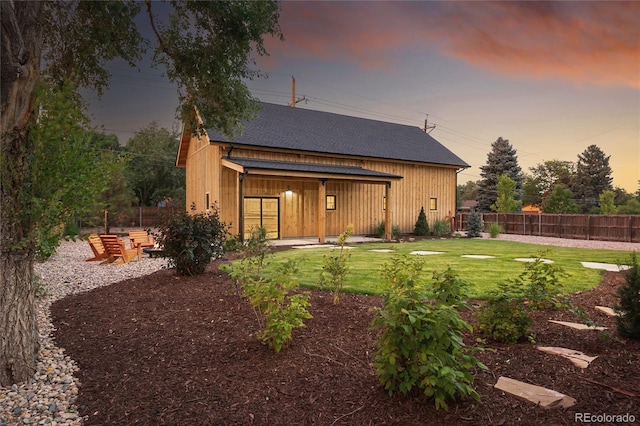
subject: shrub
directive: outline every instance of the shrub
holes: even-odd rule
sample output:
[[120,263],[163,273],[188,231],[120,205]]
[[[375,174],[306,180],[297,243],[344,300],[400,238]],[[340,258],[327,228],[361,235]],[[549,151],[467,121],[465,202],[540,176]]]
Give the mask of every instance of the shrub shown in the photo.
[[389,284],[384,296],[384,307],[378,308],[372,327],[380,331],[375,361],[378,378],[390,395],[396,392],[407,394],[415,388],[420,389],[426,396],[434,398],[436,408],[448,409],[446,400],[455,399],[459,396],[471,396],[479,401],[479,394],[470,386],[474,379],[470,372],[474,367],[487,368],[470,354],[478,350],[464,346],[462,338],[463,332],[472,330],[471,326],[462,320],[456,308],[462,306],[463,284],[450,269],[443,274],[434,274],[435,301],[431,303],[425,300],[428,296],[425,285],[418,282],[423,263],[417,259],[394,257],[391,262],[383,266],[382,273]]
[[482,332],[484,336],[496,341],[506,343],[515,343],[527,340],[534,343],[534,336],[532,332],[531,327],[533,320],[525,310],[522,299],[514,296],[506,284],[501,284],[499,292],[495,292],[493,296],[485,307],[481,309],[477,317],[478,323],[478,329]]
[[[376,235],[380,238],[384,238],[385,236],[385,221],[381,221],[378,225],[375,230]],[[392,238],[397,239],[401,234],[399,226],[395,225],[393,227],[392,225],[391,236]]]
[[266,237],[267,233],[266,228],[262,227],[251,227],[250,234],[245,244],[240,244],[241,256],[241,260],[232,264],[229,272],[234,281],[235,289],[238,296],[242,295],[242,288],[247,281],[251,279],[257,280],[261,279],[266,257],[270,244]]
[[323,255],[323,261],[324,265],[321,272],[319,284],[323,286],[329,285],[332,289],[334,298],[333,299],[334,304],[338,304],[345,277],[349,273],[349,268],[347,262],[351,255],[349,251],[345,249],[346,240],[350,237],[353,231],[353,225],[348,225],[346,231],[339,235],[337,239],[337,243],[340,248],[337,252],[337,255]]
[[445,235],[447,235],[451,233],[450,225],[449,221],[448,221],[444,219],[439,219],[434,222],[434,223],[432,227],[432,231],[434,235],[441,237]]
[[419,236],[424,236],[429,234],[429,229],[426,215],[424,209],[424,207],[421,207],[415,226],[414,231],[415,234]]
[[243,246],[243,245],[238,236],[230,234],[227,234],[225,239],[224,246],[224,251],[225,253],[229,253],[238,251],[242,250]]
[[254,309],[260,330],[258,337],[260,341],[266,344],[276,352],[280,352],[284,345],[291,340],[294,328],[305,327],[304,320],[313,317],[308,311],[310,292],[294,293],[298,288],[298,284],[292,277],[297,271],[297,260],[290,260],[278,266],[275,276],[271,280],[266,280],[261,277],[257,279],[250,278],[245,281],[243,287],[244,293],[248,298]]
[[497,223],[490,223],[488,227],[488,231],[491,238],[497,238],[498,236],[502,231],[502,227]]
[[469,216],[467,224],[467,237],[474,238],[481,237],[481,219],[480,215],[477,211],[473,210]]
[[223,254],[224,243],[227,232],[227,226],[219,220],[218,210],[214,207],[211,212],[190,215],[185,211],[181,211],[169,217],[167,221],[159,226],[159,234],[158,242],[164,249],[165,256],[169,259],[169,267],[175,267],[177,275],[198,275],[203,273],[210,262]]
[[533,262],[526,263],[523,271],[518,278],[500,284],[498,290],[491,292],[491,296],[486,306],[479,311],[478,318],[478,328],[485,336],[497,341],[507,343],[515,343],[527,339],[533,343],[534,339],[530,327],[533,322],[528,311],[539,309],[571,309],[582,315],[585,320],[584,311],[576,310],[567,298],[560,296],[561,285],[558,277],[565,275],[561,268],[551,263],[545,263],[541,260],[547,252],[540,252]]
[[630,259],[630,269],[624,272],[625,284],[618,289],[619,305],[613,307],[618,315],[616,318],[618,332],[621,336],[633,339],[640,340],[640,267],[638,263],[636,252],[632,252]]

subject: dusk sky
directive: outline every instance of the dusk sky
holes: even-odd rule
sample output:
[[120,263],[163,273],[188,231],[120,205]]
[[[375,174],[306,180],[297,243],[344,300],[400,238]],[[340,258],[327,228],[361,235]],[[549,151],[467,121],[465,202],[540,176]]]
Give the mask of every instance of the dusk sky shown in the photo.
[[[435,124],[432,136],[472,166],[459,174],[458,183],[480,180],[479,166],[484,165],[492,143],[499,137],[509,140],[516,150],[522,171],[549,159],[574,161],[592,143],[609,155],[615,185],[635,193],[640,179],[640,2],[331,2],[303,2],[283,2],[280,19],[285,42],[270,38],[265,41],[270,57],[257,58],[258,67],[270,77],[246,83],[256,97],[266,102],[287,105],[291,100],[291,75],[296,77],[296,97],[306,97],[297,107],[423,127],[427,113],[430,125]],[[113,74],[111,90],[100,100],[90,99],[94,123],[119,136],[121,143],[155,119],[163,127],[180,126],[175,117],[177,102],[176,88],[162,77],[162,70],[151,70],[142,65],[140,71],[115,63],[110,68]]]

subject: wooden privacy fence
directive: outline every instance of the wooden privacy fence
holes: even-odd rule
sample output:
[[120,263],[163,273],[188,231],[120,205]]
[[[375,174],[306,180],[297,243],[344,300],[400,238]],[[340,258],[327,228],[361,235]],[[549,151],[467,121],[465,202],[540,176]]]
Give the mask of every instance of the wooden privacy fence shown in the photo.
[[[503,233],[509,234],[530,235],[574,239],[632,242],[640,242],[640,215],[595,215],[573,214],[536,214],[514,213],[482,213],[481,218],[484,230],[490,223],[498,223],[501,227]],[[467,230],[468,217],[471,213],[458,213],[457,222],[457,230],[462,231]]]

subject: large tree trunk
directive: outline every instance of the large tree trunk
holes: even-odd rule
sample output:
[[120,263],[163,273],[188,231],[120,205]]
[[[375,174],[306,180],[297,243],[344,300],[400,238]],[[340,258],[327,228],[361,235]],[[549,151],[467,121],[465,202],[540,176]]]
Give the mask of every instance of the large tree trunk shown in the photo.
[[31,178],[30,158],[31,154],[28,142],[28,127],[34,113],[35,86],[38,81],[42,48],[42,32],[39,20],[44,2],[0,1],[1,35],[1,64],[0,177],[0,385],[5,386],[27,380],[35,372],[39,343],[36,316],[33,276],[34,245],[30,237],[32,228],[29,216],[29,185]]

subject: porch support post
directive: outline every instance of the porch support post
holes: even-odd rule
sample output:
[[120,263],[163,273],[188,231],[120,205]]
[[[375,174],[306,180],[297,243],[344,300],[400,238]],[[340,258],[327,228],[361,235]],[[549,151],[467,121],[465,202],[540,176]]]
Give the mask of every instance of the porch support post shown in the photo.
[[325,227],[326,205],[326,179],[320,179],[318,187],[318,240],[320,244],[325,244]]
[[238,176],[238,210],[237,208],[238,214],[238,233],[240,241],[244,243],[244,213],[243,190],[243,182],[245,175],[244,173],[239,173]]
[[386,182],[385,189],[386,207],[385,212],[385,240],[391,240],[391,233],[392,229],[391,218],[392,195],[391,186],[391,181]]

